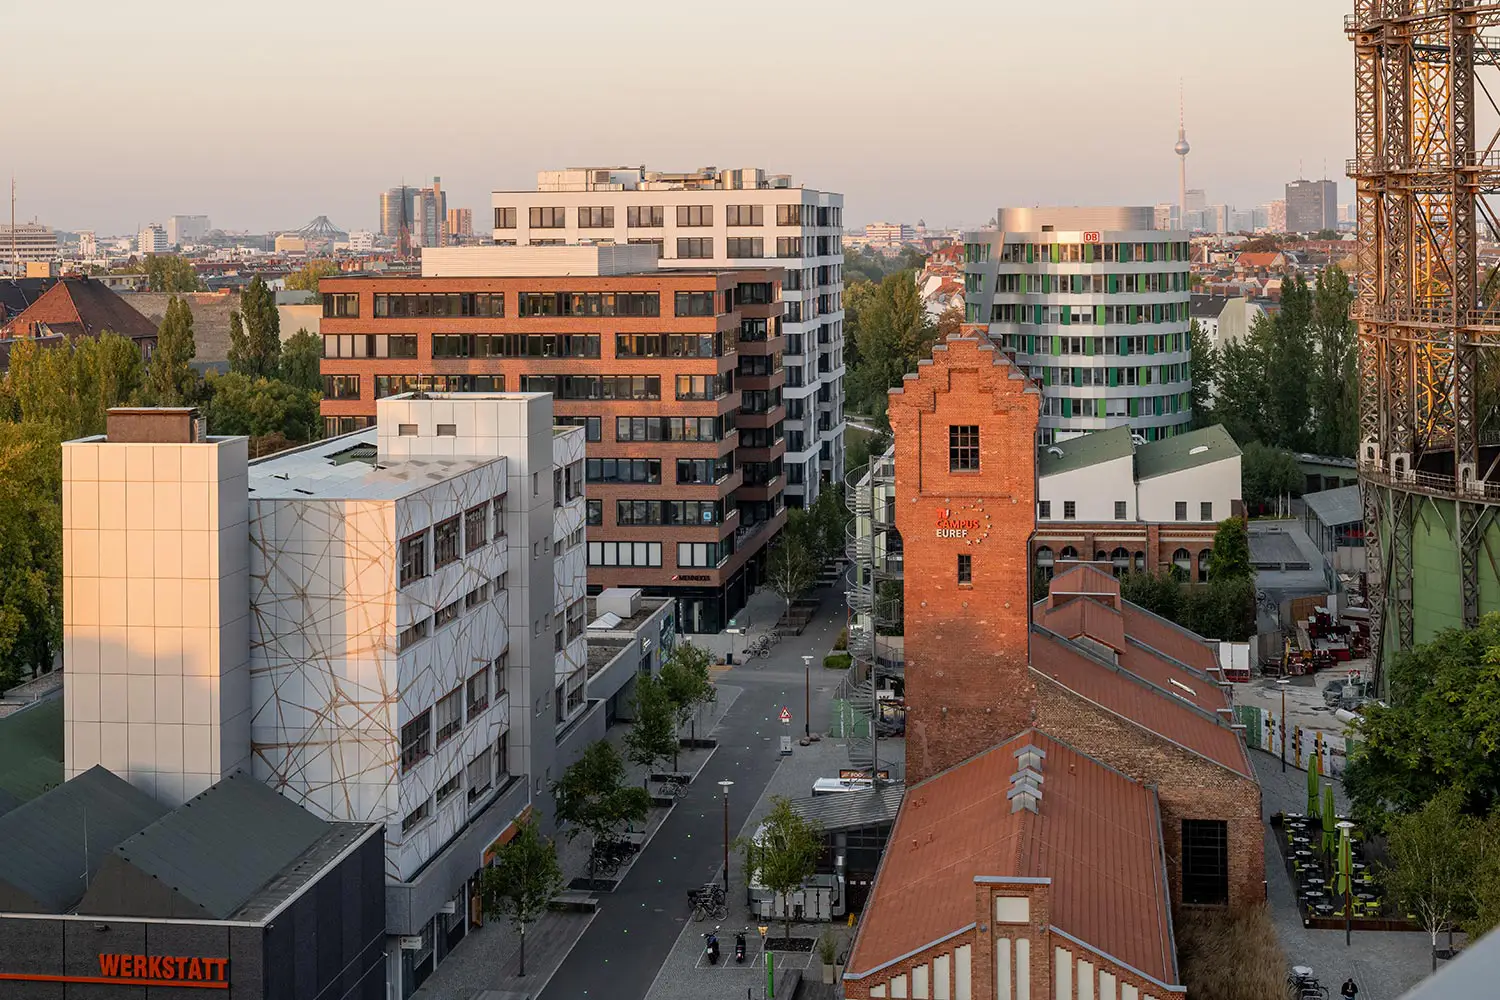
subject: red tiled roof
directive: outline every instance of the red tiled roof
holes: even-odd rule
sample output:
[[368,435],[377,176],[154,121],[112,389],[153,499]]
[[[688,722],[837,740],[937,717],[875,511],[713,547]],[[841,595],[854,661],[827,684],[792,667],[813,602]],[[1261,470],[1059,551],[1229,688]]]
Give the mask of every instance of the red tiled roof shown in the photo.
[[1056,574],[1049,583],[1048,592],[1054,599],[1060,596],[1089,595],[1110,595],[1118,602],[1120,594],[1120,585],[1111,572],[1102,569],[1091,563],[1079,563]]
[[[1247,751],[1238,733],[1210,716],[1204,716],[1184,692],[1181,698],[1156,691],[1130,676],[1136,670],[1116,670],[1098,663],[1063,638],[1034,629],[1031,646],[1031,668],[1108,710],[1237,773],[1254,778]],[[1143,660],[1134,664],[1141,672],[1149,669]]]
[[120,296],[99,282],[85,278],[70,278],[58,281],[6,325],[7,336],[16,338],[36,336],[40,325],[73,335],[96,337],[107,331],[135,340],[156,338],[157,326],[123,300]]
[[1123,602],[1126,631],[1132,638],[1171,658],[1207,674],[1218,667],[1217,655],[1207,642],[1174,624],[1128,602]]
[[[1051,925],[1160,981],[1177,983],[1158,812],[1154,791],[1037,730],[1027,730],[1000,745],[910,788],[902,804],[848,966],[850,973],[867,973],[970,925],[975,919],[974,878],[980,876],[1050,878]],[[1044,751],[1042,793],[1037,812],[1012,810],[1007,795],[1016,766],[1014,751],[1029,743]]]
[[1236,259],[1236,264],[1241,267],[1264,268],[1274,266],[1282,255],[1274,250],[1267,252],[1249,252],[1241,253]]
[[1125,618],[1119,611],[1089,597],[1080,596],[1042,609],[1038,615],[1037,621],[1049,630],[1071,639],[1085,636],[1102,643],[1119,652],[1127,650]]

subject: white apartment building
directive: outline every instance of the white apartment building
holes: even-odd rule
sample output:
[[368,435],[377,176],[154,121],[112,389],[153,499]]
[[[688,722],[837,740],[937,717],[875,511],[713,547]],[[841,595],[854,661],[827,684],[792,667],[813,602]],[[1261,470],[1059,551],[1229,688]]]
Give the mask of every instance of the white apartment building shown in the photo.
[[867,242],[874,243],[900,243],[914,241],[917,237],[916,228],[908,224],[884,222],[868,223],[864,228],[864,236]]
[[165,253],[170,246],[165,228],[153,223],[140,230],[137,240],[137,253],[144,255]]
[[0,223],[0,254],[9,265],[12,273],[24,273],[24,263],[31,261],[53,261],[59,258],[59,248],[55,232],[50,226],[34,223],[17,223],[13,225]]
[[1044,387],[1040,431],[1043,443],[1095,430],[1127,425],[1147,442],[1186,431],[1191,420],[1189,241],[1185,232],[1153,230],[1153,208],[1000,208],[997,229],[965,233],[966,320],[988,326],[989,337]]
[[789,177],[752,168],[669,174],[631,166],[539,171],[537,191],[494,191],[493,239],[500,245],[652,244],[668,268],[713,268],[777,265],[786,269],[782,287],[785,382],[786,500],[791,506],[806,506],[816,499],[823,483],[842,480],[844,468],[844,393],[842,195],[794,185]]
[[98,246],[96,236],[93,231],[80,231],[78,235],[79,239],[79,257],[85,260],[92,260],[98,256]]
[[247,771],[322,818],[385,824],[389,974],[394,996],[407,997],[466,929],[485,851],[530,809],[551,820],[550,783],[603,729],[640,669],[654,670],[675,634],[669,601],[625,603],[638,612],[598,667],[628,653],[629,669],[590,673],[585,557],[584,428],[554,427],[550,394],[406,394],[379,400],[376,426],[250,462],[245,437],[211,437],[192,409],[111,410],[107,434],[64,445],[65,751],[69,777],[101,764],[173,807],[237,770]]
[[165,229],[168,245],[178,247],[196,242],[206,236],[210,229],[210,221],[206,215],[174,215],[167,218]]

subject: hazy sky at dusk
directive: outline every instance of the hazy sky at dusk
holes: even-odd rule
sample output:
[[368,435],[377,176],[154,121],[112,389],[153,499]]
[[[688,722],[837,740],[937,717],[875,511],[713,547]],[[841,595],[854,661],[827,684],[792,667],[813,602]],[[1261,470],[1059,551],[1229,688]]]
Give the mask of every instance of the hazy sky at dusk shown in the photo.
[[530,187],[541,167],[642,163],[664,170],[754,165],[846,194],[846,224],[924,217],[931,226],[979,224],[1000,204],[1152,203],[1176,197],[1177,78],[1186,83],[1190,186],[1206,188],[1209,200],[1246,208],[1280,196],[1283,183],[1299,175],[1340,177],[1342,201],[1352,194],[1341,169],[1351,147],[1352,51],[1341,30],[1346,4],[1325,0],[1072,0],[1066,3],[954,0],[939,4],[790,0],[685,5],[497,0],[266,0],[240,5],[164,0],[73,0],[68,4],[10,2],[0,12],[0,32],[16,39],[0,62],[3,116],[0,169],[17,175],[18,218],[121,234],[173,214],[207,213],[216,227],[260,231],[293,228],[322,213],[344,228],[375,228],[379,190],[441,175],[452,207],[471,206],[481,227],[493,188]]

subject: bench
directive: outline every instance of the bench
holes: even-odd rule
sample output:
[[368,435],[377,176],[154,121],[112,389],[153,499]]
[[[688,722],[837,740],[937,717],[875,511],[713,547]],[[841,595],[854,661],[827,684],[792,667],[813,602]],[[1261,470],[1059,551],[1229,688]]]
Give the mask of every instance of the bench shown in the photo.
[[595,913],[598,908],[598,899],[591,893],[585,891],[568,889],[560,892],[549,901],[549,908],[555,911],[579,913]]

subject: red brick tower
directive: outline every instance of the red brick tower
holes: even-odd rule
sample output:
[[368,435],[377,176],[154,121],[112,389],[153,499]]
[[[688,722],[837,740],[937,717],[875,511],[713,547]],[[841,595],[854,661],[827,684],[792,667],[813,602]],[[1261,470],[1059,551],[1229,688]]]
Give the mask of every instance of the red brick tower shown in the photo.
[[1031,724],[1035,689],[1028,677],[1028,626],[1030,583],[1028,540],[1034,528],[1036,433],[1041,395],[1033,383],[983,336],[983,327],[964,327],[964,332],[934,346],[933,355],[889,395],[889,418],[895,442],[897,524],[903,544],[907,783],[915,783],[998,743]]

